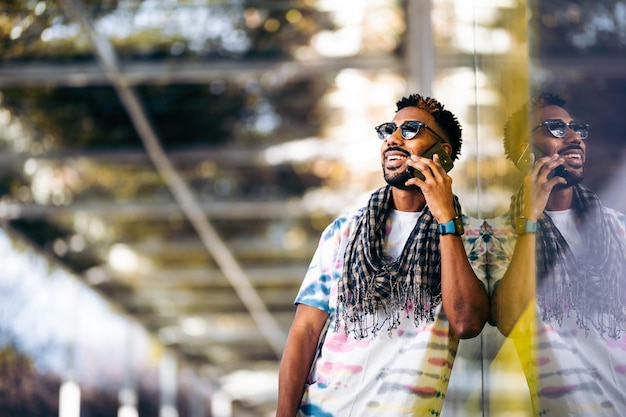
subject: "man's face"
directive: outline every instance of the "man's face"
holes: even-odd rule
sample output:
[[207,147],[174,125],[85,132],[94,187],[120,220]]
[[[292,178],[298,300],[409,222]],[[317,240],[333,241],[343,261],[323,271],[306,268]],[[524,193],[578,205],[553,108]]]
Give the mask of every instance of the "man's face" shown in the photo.
[[[421,128],[416,136],[411,139],[404,139],[401,135],[399,127],[391,136],[382,142],[381,151],[381,163],[385,180],[390,185],[403,189],[407,188],[404,184],[410,177],[407,168],[406,159],[412,155],[420,155],[431,146],[437,142],[437,138],[427,129]],[[405,107],[396,113],[392,120],[397,126],[401,126],[404,121],[419,121],[424,123],[443,137],[443,132],[436,124],[431,114],[415,107]]]
[[[564,137],[560,138],[554,137],[546,126],[542,126],[533,133],[533,141],[536,147],[540,149],[545,155],[551,155],[558,153],[565,161],[563,165],[565,169],[560,175],[567,180],[567,185],[573,185],[582,181],[584,177],[584,164],[586,157],[586,145],[584,140],[568,126]],[[537,115],[536,124],[542,123],[543,121],[551,119],[559,119],[568,124],[573,120],[566,110],[558,106],[550,105],[537,110]]]

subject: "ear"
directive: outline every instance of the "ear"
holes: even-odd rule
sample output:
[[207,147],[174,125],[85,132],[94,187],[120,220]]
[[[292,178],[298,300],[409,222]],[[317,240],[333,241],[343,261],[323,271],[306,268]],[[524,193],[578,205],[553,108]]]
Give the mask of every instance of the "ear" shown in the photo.
[[515,156],[514,155],[515,159],[519,158],[526,150],[529,145],[529,142],[525,141],[523,142],[521,142],[518,146],[517,152]]
[[447,143],[442,143],[441,145],[445,150],[448,155],[452,155],[452,148],[451,144]]

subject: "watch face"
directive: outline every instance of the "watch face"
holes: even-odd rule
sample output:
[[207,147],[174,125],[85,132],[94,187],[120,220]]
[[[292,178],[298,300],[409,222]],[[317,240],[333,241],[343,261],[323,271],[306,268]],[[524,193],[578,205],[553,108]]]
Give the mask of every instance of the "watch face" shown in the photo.
[[463,222],[461,218],[455,218],[454,220],[455,230],[455,234],[462,235],[464,232]]
[[536,223],[527,219],[523,217],[519,217],[521,218],[518,218],[515,226],[516,233],[519,234],[535,233],[536,231]]

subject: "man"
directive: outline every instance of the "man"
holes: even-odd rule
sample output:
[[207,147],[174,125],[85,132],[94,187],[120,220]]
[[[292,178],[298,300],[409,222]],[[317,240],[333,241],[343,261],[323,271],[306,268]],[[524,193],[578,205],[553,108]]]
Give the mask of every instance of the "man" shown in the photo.
[[[282,359],[279,375],[278,417],[311,416],[342,417],[439,415],[441,409],[459,339],[477,336],[488,317],[488,297],[468,260],[462,239],[463,227],[459,206],[452,192],[452,181],[440,163],[442,158],[436,155],[431,159],[418,156],[438,142],[452,159],[456,159],[461,147],[461,128],[455,116],[434,99],[415,94],[399,100],[393,122],[380,124],[376,130],[381,141],[381,165],[387,185],[373,193],[367,207],[337,218],[324,232],[296,300],[297,308]],[[413,169],[420,170],[424,180],[408,174]],[[479,241],[475,232],[471,241]]]
[[515,341],[529,385],[535,416],[625,416],[626,358],[625,320],[626,216],[603,206],[596,195],[582,185],[587,152],[588,125],[573,119],[564,107],[565,101],[556,95],[543,93],[512,115],[505,126],[504,141],[506,155],[527,173],[520,191],[513,196],[510,211],[499,218],[489,221],[494,236],[488,243],[490,288],[493,292],[491,309],[492,319],[503,334],[511,336]]

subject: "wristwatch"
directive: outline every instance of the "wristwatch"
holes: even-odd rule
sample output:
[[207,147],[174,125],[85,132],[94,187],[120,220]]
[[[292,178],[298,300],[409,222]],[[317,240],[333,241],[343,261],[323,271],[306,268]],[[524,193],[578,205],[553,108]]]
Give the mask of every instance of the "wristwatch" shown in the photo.
[[537,223],[528,219],[521,215],[516,221],[515,230],[517,234],[523,234],[536,233],[537,229]]
[[453,219],[447,222],[438,225],[438,230],[441,235],[449,234],[462,235],[464,234],[463,222],[461,217],[458,216]]

